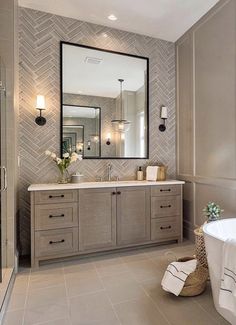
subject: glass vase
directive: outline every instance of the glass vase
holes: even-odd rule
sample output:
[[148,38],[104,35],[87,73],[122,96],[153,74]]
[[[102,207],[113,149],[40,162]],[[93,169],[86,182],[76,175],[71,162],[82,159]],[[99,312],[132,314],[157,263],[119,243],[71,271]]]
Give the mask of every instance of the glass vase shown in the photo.
[[58,179],[58,184],[67,184],[69,180],[68,177],[68,173],[66,169],[62,169],[64,170],[60,170],[60,175]]

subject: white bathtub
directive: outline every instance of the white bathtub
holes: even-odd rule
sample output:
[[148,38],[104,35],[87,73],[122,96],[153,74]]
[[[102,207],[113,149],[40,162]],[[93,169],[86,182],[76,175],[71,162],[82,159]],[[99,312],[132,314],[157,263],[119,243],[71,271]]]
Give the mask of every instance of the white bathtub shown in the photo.
[[232,218],[228,219],[225,219],[208,223],[203,228],[206,250],[212,289],[215,308],[224,318],[232,324],[236,325],[236,317],[229,311],[219,306],[219,293],[221,281],[222,252],[223,248],[223,244],[226,239],[231,238],[236,238],[236,218]]

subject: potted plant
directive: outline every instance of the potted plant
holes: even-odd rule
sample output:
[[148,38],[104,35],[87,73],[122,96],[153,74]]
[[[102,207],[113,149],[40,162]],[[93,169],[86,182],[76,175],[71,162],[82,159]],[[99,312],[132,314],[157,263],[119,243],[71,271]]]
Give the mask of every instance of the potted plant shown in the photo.
[[67,183],[68,181],[68,173],[67,169],[70,165],[78,160],[82,160],[82,155],[78,155],[76,152],[70,153],[65,153],[63,154],[63,158],[57,157],[56,154],[48,150],[44,153],[48,156],[52,158],[52,159],[56,164],[60,172],[60,176],[58,182],[58,183],[63,184]]
[[221,209],[220,206],[213,202],[209,202],[203,210],[204,213],[207,219],[207,222],[215,221],[219,219],[221,216],[221,214],[224,210]]
[[[202,226],[194,230],[195,236],[195,247],[196,257],[198,261],[203,267],[207,268],[208,266],[206,254],[204,238],[203,233],[203,224]],[[205,217],[206,215],[207,221],[204,223],[215,221],[219,219],[223,211],[220,207],[220,206],[213,202],[208,202],[208,203],[203,210]]]

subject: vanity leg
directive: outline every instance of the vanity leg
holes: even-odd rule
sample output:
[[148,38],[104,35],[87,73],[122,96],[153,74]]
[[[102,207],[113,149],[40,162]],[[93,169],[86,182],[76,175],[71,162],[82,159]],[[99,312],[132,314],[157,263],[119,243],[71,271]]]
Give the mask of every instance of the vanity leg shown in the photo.
[[32,269],[36,269],[39,268],[39,260],[37,259],[33,259],[35,260],[31,261],[31,267]]
[[177,243],[180,244],[184,241],[183,240],[181,236],[177,238]]

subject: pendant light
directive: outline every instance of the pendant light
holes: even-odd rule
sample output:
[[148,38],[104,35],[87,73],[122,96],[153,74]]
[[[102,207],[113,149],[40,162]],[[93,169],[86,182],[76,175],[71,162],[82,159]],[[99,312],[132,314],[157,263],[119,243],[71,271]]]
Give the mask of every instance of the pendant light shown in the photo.
[[115,132],[118,132],[123,133],[128,131],[130,127],[131,123],[131,122],[125,119],[124,120],[123,111],[123,107],[122,90],[122,85],[124,81],[124,79],[118,79],[118,80],[120,83],[120,118],[118,119],[113,119],[111,122]]

